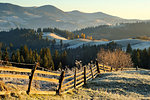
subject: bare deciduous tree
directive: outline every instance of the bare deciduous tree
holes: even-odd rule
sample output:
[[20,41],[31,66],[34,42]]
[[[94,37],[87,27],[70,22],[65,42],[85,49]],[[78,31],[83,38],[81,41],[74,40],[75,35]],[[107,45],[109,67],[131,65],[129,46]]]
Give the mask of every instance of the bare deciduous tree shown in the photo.
[[97,58],[99,62],[112,67],[116,69],[117,71],[120,67],[121,69],[121,70],[126,67],[130,67],[133,66],[133,65],[130,54],[128,54],[123,51],[119,50],[115,50],[113,51],[101,49],[99,53],[97,54]]

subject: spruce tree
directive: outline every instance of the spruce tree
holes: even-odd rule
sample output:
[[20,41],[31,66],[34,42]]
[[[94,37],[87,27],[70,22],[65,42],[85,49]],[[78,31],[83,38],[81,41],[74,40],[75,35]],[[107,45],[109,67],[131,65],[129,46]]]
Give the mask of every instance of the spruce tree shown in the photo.
[[126,52],[131,54],[132,53],[132,49],[130,44],[128,44],[127,47]]
[[58,50],[55,50],[53,58],[54,60],[55,70],[58,70],[59,60],[59,54]]
[[59,62],[58,69],[56,70],[61,69],[62,71],[62,64],[63,63]]
[[2,52],[0,48],[0,61],[2,58]]
[[6,47],[2,55],[2,58],[3,60],[8,61],[9,59],[9,55]]
[[146,49],[144,49],[143,51],[142,49],[141,56],[141,64],[142,68],[147,68],[149,62],[148,61],[148,54]]
[[20,52],[21,51],[17,50],[16,56],[16,60],[19,64],[20,62]]
[[43,60],[43,67],[48,68],[49,67],[48,64],[48,59],[45,53]]
[[50,69],[53,70],[54,70],[54,63],[52,58],[51,53],[49,48],[46,48],[45,51],[46,55],[48,59],[48,64]]
[[20,62],[24,63],[25,61],[23,55],[21,55],[20,58]]
[[29,63],[34,63],[33,60],[33,54],[31,48],[29,51]]
[[62,66],[66,66],[67,62],[67,52],[65,50],[62,54],[61,58]]
[[11,61],[16,62],[16,58],[15,53],[14,51],[11,56]]

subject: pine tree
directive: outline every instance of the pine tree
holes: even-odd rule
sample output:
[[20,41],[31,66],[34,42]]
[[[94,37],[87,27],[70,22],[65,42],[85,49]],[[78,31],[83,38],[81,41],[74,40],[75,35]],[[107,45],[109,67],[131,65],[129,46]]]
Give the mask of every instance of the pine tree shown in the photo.
[[148,50],[148,69],[150,69],[150,47]]
[[56,40],[54,38],[52,41],[52,42],[53,47],[56,43]]
[[9,59],[9,55],[6,47],[2,55],[2,58],[3,60],[8,61]]
[[9,45],[11,52],[13,49],[13,44],[11,42]]
[[17,50],[16,56],[16,60],[19,64],[20,62],[20,52],[21,51]]
[[131,54],[132,53],[132,49],[130,44],[128,44],[126,51],[126,52]]
[[43,60],[43,67],[49,68],[47,67],[49,67],[48,64],[48,59],[45,53]]
[[2,58],[2,52],[0,48],[0,61]]
[[63,63],[59,62],[58,69],[61,69],[62,71],[62,64]]
[[62,54],[61,58],[62,66],[66,66],[67,62],[67,52],[65,50]]
[[49,48],[46,48],[45,51],[46,55],[48,59],[48,65],[51,70],[54,70],[54,63],[52,58],[51,53]]
[[142,68],[147,68],[149,62],[148,61],[148,54],[146,49],[144,49],[141,53],[141,64]]
[[38,28],[37,31],[38,33],[42,32],[41,28]]
[[20,58],[20,62],[24,63],[25,61],[23,57],[23,55],[21,55]]
[[55,50],[53,58],[54,60],[55,70],[58,70],[59,60],[59,54],[58,50]]
[[29,51],[29,63],[34,63],[33,60],[33,54],[31,48]]
[[29,51],[27,45],[24,45],[23,50],[23,56],[24,58],[26,63],[29,63],[30,62],[29,57]]
[[63,42],[64,41],[60,40],[60,46],[63,47]]
[[16,58],[15,53],[14,51],[11,56],[11,61],[16,62]]
[[141,63],[141,58],[140,60],[141,56],[140,54],[141,54],[139,49],[137,49],[137,54],[136,52],[137,60],[137,64],[139,65],[136,65],[140,67]]

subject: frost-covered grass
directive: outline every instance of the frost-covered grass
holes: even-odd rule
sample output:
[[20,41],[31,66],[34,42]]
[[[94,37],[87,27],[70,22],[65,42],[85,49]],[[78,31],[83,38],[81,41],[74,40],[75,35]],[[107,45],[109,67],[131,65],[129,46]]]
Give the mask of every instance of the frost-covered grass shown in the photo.
[[96,78],[89,82],[88,83],[86,87],[82,88],[79,89],[73,92],[72,91],[73,97],[74,97],[82,99],[92,99],[99,100],[99,99],[103,100],[107,99],[116,100],[133,100],[150,99],[150,70],[144,70],[140,71],[126,71],[120,72],[122,71],[110,73],[105,73],[100,75]]
[[[15,94],[7,96],[6,95],[6,99],[10,99],[9,100],[13,99],[17,99],[26,100],[24,99],[31,100],[44,100],[42,99],[49,100],[139,100],[143,99],[150,100],[150,70],[141,69],[138,71],[133,70],[129,71],[120,71],[116,72],[104,73],[99,75],[94,79],[90,81],[87,82],[87,85],[62,95],[63,96],[49,95],[35,95],[19,94]],[[17,86],[13,84],[6,84],[2,83],[2,87],[3,86],[8,89],[15,90],[17,91],[24,88],[25,89],[27,89],[27,86],[17,85]],[[70,70],[67,72],[71,74],[71,71]],[[33,85],[33,89],[35,89],[34,87]]]

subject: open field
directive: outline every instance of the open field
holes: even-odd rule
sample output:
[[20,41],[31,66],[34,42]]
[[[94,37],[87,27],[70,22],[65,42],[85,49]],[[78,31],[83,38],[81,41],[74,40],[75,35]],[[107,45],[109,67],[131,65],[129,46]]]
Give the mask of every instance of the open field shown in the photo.
[[103,100],[107,99],[107,100],[111,99],[112,100],[139,100],[143,99],[150,100],[150,70],[142,70],[140,71],[125,71],[121,72],[121,71],[110,73],[105,73],[100,75],[96,78],[89,82],[88,83],[86,87],[82,88],[81,88],[77,90],[72,93],[72,96],[79,99],[90,99],[99,100],[99,99]]

